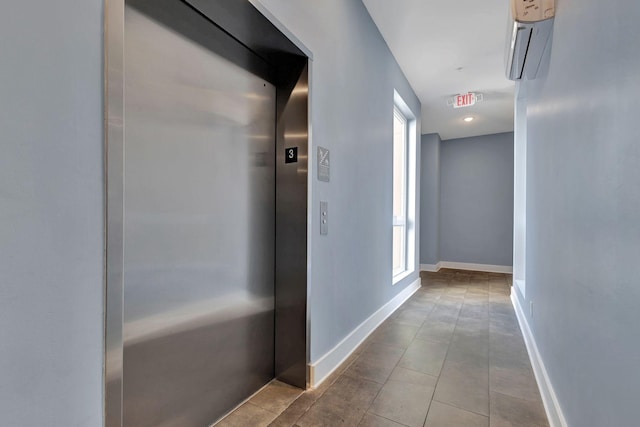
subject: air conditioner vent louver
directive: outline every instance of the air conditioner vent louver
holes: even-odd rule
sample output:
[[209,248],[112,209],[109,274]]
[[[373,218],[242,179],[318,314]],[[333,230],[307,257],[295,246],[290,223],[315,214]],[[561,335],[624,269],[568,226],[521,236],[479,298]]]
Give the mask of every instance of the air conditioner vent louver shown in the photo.
[[522,79],[524,70],[526,66],[527,60],[527,55],[529,51],[530,44],[533,33],[533,30],[529,30],[528,32],[529,33],[524,35],[527,40],[527,46],[525,50],[522,69],[520,70],[519,79]]

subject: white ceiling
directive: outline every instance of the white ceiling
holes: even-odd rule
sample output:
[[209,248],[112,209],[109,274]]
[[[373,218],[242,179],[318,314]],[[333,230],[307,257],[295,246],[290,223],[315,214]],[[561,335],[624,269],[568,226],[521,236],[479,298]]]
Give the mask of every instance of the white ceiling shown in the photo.
[[[507,27],[507,12],[510,3],[506,0],[362,0],[422,104],[422,134],[438,132],[442,139],[449,139],[513,131],[513,110],[514,84],[504,76],[504,52]],[[447,99],[458,93],[470,92],[482,92],[484,100],[471,107],[455,109],[447,105]],[[468,124],[461,120],[469,115],[476,119]]]

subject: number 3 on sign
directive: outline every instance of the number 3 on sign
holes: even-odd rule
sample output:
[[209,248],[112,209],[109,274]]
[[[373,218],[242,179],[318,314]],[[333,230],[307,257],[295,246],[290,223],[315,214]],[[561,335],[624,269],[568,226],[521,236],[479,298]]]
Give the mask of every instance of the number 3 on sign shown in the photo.
[[285,163],[297,163],[297,153],[298,147],[291,147],[285,149]]

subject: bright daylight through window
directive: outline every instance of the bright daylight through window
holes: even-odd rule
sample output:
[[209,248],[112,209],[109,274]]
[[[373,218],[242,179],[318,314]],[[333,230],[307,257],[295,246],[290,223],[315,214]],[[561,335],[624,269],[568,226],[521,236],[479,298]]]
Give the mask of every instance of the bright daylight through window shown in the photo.
[[393,276],[395,277],[401,274],[407,270],[407,174],[408,125],[408,121],[396,106],[394,110],[393,135],[393,265]]

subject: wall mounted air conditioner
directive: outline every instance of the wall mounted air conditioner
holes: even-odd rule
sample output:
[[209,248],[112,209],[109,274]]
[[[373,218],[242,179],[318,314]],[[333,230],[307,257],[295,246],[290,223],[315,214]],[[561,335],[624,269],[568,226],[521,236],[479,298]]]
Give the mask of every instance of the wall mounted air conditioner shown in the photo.
[[511,0],[509,25],[507,37],[506,60],[506,75],[511,80],[532,79],[536,77],[545,47],[553,26],[553,19],[555,15],[555,0]]

